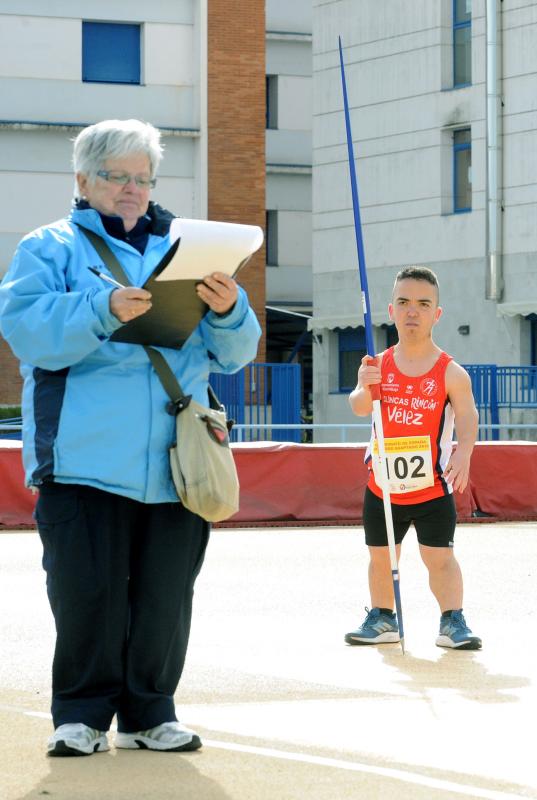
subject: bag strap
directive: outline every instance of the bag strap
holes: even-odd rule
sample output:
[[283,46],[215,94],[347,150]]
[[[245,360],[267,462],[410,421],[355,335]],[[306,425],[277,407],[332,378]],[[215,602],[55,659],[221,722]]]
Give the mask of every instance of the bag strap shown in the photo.
[[79,229],[90,242],[102,260],[109,269],[115,279],[119,282],[127,286],[132,285],[121,264],[113,252],[104,239],[93,231],[83,227],[77,223],[75,223]]
[[[142,345],[148,356],[160,380],[163,387],[170,398],[170,403],[167,404],[166,409],[173,417],[188,406],[192,395],[185,395],[174,373],[161,352],[149,346]],[[79,229],[90,242],[104,263],[108,267],[114,278],[125,285],[132,285],[121,264],[104,239],[93,231],[87,229],[75,223]],[[209,383],[208,387],[209,403],[210,407],[217,410],[225,410]]]
[[166,404],[166,409],[173,417],[189,406],[191,395],[186,396],[183,391],[176,377],[162,353],[156,349],[143,345],[144,348],[163,387],[170,398],[170,402]]

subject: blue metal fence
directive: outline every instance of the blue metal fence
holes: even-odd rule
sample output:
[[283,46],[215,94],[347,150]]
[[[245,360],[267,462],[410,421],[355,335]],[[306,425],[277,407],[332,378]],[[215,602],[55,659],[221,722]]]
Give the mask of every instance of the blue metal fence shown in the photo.
[[22,436],[22,417],[10,418],[0,419],[0,438],[5,439],[21,440]]
[[514,408],[537,407],[537,366],[503,366],[497,368],[498,402],[499,407]]
[[[301,442],[302,433],[301,429],[277,429],[277,424],[300,425],[301,368],[299,364],[286,364],[252,363],[239,372],[233,375],[211,374],[210,382],[221,402],[225,405],[229,417],[233,418],[237,423],[257,426],[241,433],[240,440],[245,441],[259,440],[288,441]],[[234,430],[231,435],[232,441],[239,441],[238,431]]]
[[[497,384],[497,367],[493,364],[482,364],[480,365],[464,365],[470,376],[472,384],[472,389],[481,424],[499,424],[499,414]],[[479,439],[486,439],[499,440],[499,428],[480,429]]]
[[[300,428],[289,429],[273,427],[279,425],[301,425],[301,368],[299,364],[252,363],[233,375],[211,374],[210,382],[221,402],[225,405],[228,416],[241,426],[247,425],[257,426],[248,429],[232,430],[231,437],[232,441],[263,441],[267,440],[300,442],[304,433]],[[22,419],[2,420],[1,438],[21,438],[20,424]],[[12,431],[11,424],[17,424]]]
[[245,370],[241,370],[233,375],[225,375],[216,373],[210,374],[210,383],[221,403],[225,405],[228,418],[239,424],[244,424],[245,420]]
[[[231,437],[232,441],[301,441],[308,426],[302,425],[300,404],[301,390],[301,369],[299,364],[253,363],[233,375],[211,374],[210,382],[231,418],[241,427],[232,431]],[[480,439],[500,439],[500,427],[512,427],[504,424],[500,426],[500,409],[537,409],[537,366],[498,366],[494,364],[472,364],[464,366],[470,376],[480,422]],[[0,438],[21,438],[21,418],[1,420]],[[515,424],[512,428],[524,428],[533,426]],[[338,427],[336,424],[310,427]]]
[[[500,409],[511,409],[537,408],[537,366],[498,366],[494,364],[463,365],[471,377],[473,391],[480,418],[481,424],[499,425],[500,419]],[[493,428],[480,431],[480,438],[499,440],[499,428]]]

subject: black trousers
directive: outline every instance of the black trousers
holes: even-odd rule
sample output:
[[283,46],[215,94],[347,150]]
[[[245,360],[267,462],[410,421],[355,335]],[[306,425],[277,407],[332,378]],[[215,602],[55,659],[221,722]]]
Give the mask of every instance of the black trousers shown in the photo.
[[173,697],[181,676],[186,654],[190,629],[194,583],[202,565],[209,535],[209,524],[177,503],[145,504],[87,486],[46,483],[41,487],[36,508],[36,517],[43,546],[43,566],[47,574],[47,590],[57,632],[52,681],[52,714],[55,727],[68,722],[80,722],[103,731],[108,730],[113,717],[117,713],[118,730],[125,732],[144,730],[176,718]]

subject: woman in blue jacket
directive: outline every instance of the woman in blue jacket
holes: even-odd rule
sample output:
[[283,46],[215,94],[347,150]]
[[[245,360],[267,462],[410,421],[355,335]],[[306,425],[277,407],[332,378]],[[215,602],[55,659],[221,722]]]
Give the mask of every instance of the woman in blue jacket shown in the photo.
[[[58,631],[53,665],[52,712],[55,731],[48,744],[49,755],[85,755],[109,749],[106,733],[117,713],[116,747],[179,751],[200,748],[200,737],[177,721],[173,698],[184,664],[190,628],[193,586],[202,564],[209,534],[209,524],[180,504],[169,469],[168,450],[175,437],[175,419],[165,411],[168,398],[142,346],[109,341],[115,330],[151,308],[151,295],[141,287],[170,246],[168,231],[173,216],[149,199],[162,153],[158,129],[136,120],[109,120],[85,128],[75,139],[73,161],[79,195],[68,217],[33,231],[21,241],[0,288],[0,331],[20,361],[23,378],[23,454],[27,485],[40,490],[35,513],[43,545],[48,595]],[[180,350],[162,349],[184,391],[206,406],[209,372],[235,372],[254,358],[261,330],[243,289],[223,273],[213,273],[196,288],[209,310]],[[120,262],[133,287],[114,288],[87,269],[101,262],[81,227],[101,235]]]

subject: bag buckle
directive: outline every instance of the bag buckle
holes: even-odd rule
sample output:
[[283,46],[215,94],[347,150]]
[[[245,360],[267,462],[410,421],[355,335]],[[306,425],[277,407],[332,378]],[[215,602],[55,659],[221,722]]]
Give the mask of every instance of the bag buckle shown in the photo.
[[183,396],[174,401],[169,400],[165,407],[168,414],[175,417],[182,411],[186,409],[189,405],[193,395],[186,395],[188,396]]

